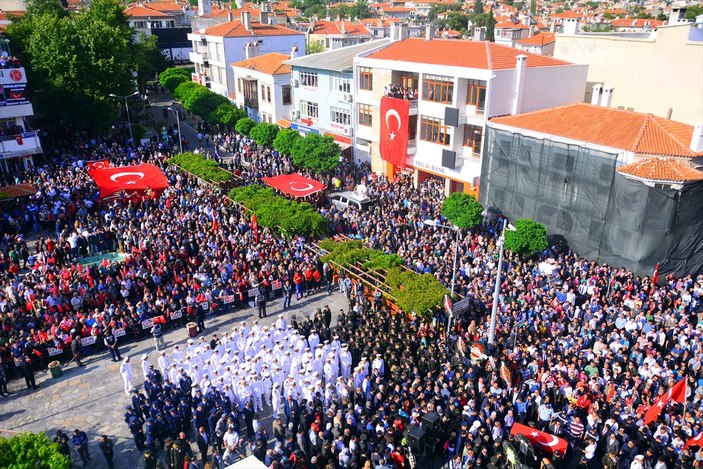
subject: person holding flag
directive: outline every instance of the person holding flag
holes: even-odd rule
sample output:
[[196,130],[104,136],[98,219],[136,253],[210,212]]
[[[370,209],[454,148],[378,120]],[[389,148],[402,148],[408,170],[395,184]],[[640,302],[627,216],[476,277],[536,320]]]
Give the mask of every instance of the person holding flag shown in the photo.
[[679,381],[665,393],[659,396],[652,404],[645,414],[644,423],[646,425],[657,419],[663,408],[671,401],[673,401],[685,404],[687,391],[687,378],[685,377]]

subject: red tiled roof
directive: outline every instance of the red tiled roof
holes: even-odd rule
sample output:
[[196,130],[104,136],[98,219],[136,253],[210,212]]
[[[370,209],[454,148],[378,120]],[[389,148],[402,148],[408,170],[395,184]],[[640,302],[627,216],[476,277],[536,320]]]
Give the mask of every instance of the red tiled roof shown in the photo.
[[703,157],[703,152],[695,153],[689,147],[694,128],[686,124],[646,114],[583,103],[577,103],[518,115],[500,117],[491,119],[492,123],[501,124],[580,141],[621,149],[639,154],[684,157]]
[[655,28],[664,25],[666,22],[654,19],[615,19],[611,21],[611,27],[626,28],[639,28],[641,29],[646,27]]
[[570,65],[571,63],[550,57],[534,54],[517,49],[485,41],[463,41],[436,39],[430,41],[417,38],[410,38],[405,40],[392,43],[386,47],[368,56],[368,58],[375,59],[411,62],[436,65],[456,66],[470,68],[495,70],[515,68],[517,55],[527,55],[527,67],[536,67]]
[[[320,20],[315,22],[315,27],[311,34],[328,35],[342,35],[342,21],[330,21]],[[344,26],[345,34],[354,35],[372,35],[364,25],[358,22],[344,21]]]
[[509,29],[513,30],[522,29],[529,29],[529,26],[526,25],[521,23],[515,23],[512,21],[505,21],[495,25],[495,29]]
[[263,55],[240,61],[230,64],[234,67],[238,67],[248,69],[270,75],[289,74],[291,73],[291,65],[282,64],[282,61],[290,59],[290,55],[278,53],[269,53]]
[[125,9],[125,14],[130,17],[168,17],[171,15],[153,9],[142,6],[137,5],[133,5]]
[[517,43],[521,45],[533,45],[537,46],[549,44],[555,41],[555,35],[552,33],[537,33],[531,37],[520,40]]
[[177,12],[182,11],[182,7],[176,3],[172,2],[160,2],[152,2],[143,4],[143,6],[151,9],[160,11],[165,12]]
[[703,172],[693,168],[685,162],[679,160],[674,158],[646,158],[617,168],[618,172],[643,179],[659,181],[672,181],[677,182],[698,181],[703,180]]
[[211,27],[205,30],[204,35],[210,36],[229,37],[271,36],[300,35],[304,35],[304,33],[279,25],[262,24],[254,21],[251,22],[251,30],[247,30],[239,18],[236,20]]
[[394,7],[386,6],[388,7],[384,7],[381,9],[385,12],[400,12],[398,13],[416,11],[416,8],[412,7]]
[[583,15],[574,11],[564,11],[564,12],[551,15],[551,18],[564,19],[579,19],[583,17]]

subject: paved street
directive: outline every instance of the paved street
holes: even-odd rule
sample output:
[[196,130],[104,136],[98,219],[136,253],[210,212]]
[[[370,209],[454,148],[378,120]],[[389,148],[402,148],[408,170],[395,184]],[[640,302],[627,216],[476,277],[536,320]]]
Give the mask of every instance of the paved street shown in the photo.
[[[13,432],[31,431],[36,432],[46,431],[52,438],[58,428],[69,433],[78,428],[87,432],[90,442],[91,468],[103,468],[107,466],[97,444],[100,435],[106,434],[115,442],[115,467],[119,469],[142,468],[140,454],[136,449],[127,426],[123,421],[124,407],[129,404],[129,398],[123,393],[123,383],[118,370],[120,364],[110,361],[109,353],[93,356],[85,360],[86,366],[82,368],[72,364],[66,368],[63,377],[53,381],[49,373],[38,372],[36,377],[41,389],[32,392],[26,391],[23,379],[12,381],[9,386],[12,395],[8,398],[0,398],[0,435],[11,436]],[[347,306],[346,297],[336,292],[331,295],[321,293],[297,302],[293,300],[292,308],[284,314],[288,322],[293,314],[301,318],[328,304],[334,313]],[[208,340],[215,332],[221,337],[222,333],[231,331],[232,327],[242,322],[258,319],[255,308],[248,308],[206,320]],[[133,357],[134,384],[141,388],[143,382],[140,366],[142,353],[150,353],[152,363],[156,363],[157,356],[151,340],[143,340],[121,347],[121,355]],[[282,299],[276,299],[268,304],[268,317],[259,322],[264,325],[273,324],[281,313]],[[165,338],[169,351],[174,344],[184,344],[187,339],[186,328],[168,332]],[[271,418],[270,408],[266,408],[264,421],[270,428]],[[80,459],[74,451],[72,467],[81,467]]]

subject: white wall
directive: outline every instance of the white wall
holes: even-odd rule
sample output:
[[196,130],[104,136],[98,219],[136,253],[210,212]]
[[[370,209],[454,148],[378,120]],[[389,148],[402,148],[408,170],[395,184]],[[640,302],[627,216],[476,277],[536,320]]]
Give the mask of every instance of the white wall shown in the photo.
[[528,67],[525,74],[522,103],[520,111],[522,113],[583,101],[588,71],[588,65],[575,65],[565,67]]
[[[331,80],[332,76],[339,76],[343,75],[350,80],[350,94],[353,94],[353,81],[351,73],[343,74],[327,70],[316,69],[293,66],[293,77],[298,80],[299,86],[292,89],[294,105],[292,109],[300,111],[300,101],[317,102],[319,115],[317,121],[313,121],[313,126],[321,130],[323,134],[326,130],[339,135],[344,135],[341,127],[335,123],[331,123],[331,112],[330,108],[333,107],[349,110],[352,126],[355,121],[354,108],[354,104],[344,100],[344,93],[331,90]],[[318,76],[318,87],[315,89],[303,86],[300,77],[300,70],[313,72],[317,72]]]

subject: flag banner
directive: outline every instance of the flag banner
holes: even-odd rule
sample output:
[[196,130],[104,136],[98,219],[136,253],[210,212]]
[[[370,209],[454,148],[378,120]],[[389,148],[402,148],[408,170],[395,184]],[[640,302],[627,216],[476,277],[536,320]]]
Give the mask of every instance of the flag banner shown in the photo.
[[81,342],[82,346],[87,346],[95,344],[96,340],[96,336],[91,336],[83,338],[82,337]]
[[230,304],[234,302],[234,295],[227,295],[222,298],[222,302],[224,306],[225,305]]
[[179,311],[175,311],[170,313],[170,316],[171,320],[174,320],[182,317],[183,315],[182,311],[180,309]]
[[109,160],[107,159],[100,159],[102,160],[88,161],[86,163],[86,168],[89,170],[110,168],[111,164]]
[[659,396],[652,404],[645,414],[644,424],[647,425],[651,422],[657,419],[664,407],[671,401],[682,403],[684,403],[686,398],[686,378],[684,377],[673,386],[665,393]]
[[144,330],[153,327],[154,323],[154,318],[150,318],[141,322],[142,329]]
[[561,451],[563,455],[567,451],[568,444],[566,440],[550,434],[519,423],[514,423],[510,433],[512,435],[522,434],[536,447],[552,453],[556,451]]
[[114,167],[95,169],[88,169],[89,174],[94,180],[100,191],[100,198],[103,199],[113,196],[123,191],[131,194],[143,192],[152,191],[155,195],[159,195],[169,184],[161,169],[151,164],[141,164],[134,166]]
[[58,348],[54,348],[50,347],[49,349],[48,347],[48,355],[51,356],[55,356],[60,354],[64,351]]
[[278,290],[282,288],[282,282],[279,280],[274,280],[272,284],[272,290]]
[[125,328],[115,328],[117,329],[113,329],[113,334],[116,338],[121,337],[126,335],[126,331]]
[[684,447],[697,446],[703,446],[703,432],[700,432],[700,433],[693,437],[687,440],[684,446]]
[[380,127],[380,152],[382,159],[391,163],[400,168],[405,168],[406,162],[409,134],[409,119],[410,101],[406,100],[388,97],[382,97],[380,109],[381,120]]

